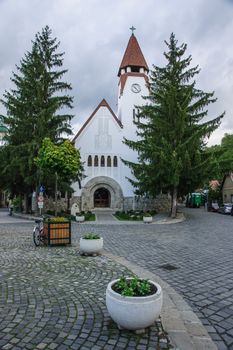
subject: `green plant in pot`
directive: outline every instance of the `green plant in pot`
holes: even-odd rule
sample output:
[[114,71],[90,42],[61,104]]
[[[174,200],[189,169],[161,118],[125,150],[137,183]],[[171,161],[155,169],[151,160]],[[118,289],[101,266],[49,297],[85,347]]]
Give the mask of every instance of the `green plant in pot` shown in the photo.
[[85,221],[85,216],[83,212],[77,212],[76,215],[76,220],[77,222],[81,222]]
[[100,253],[100,252],[103,247],[103,239],[100,235],[93,233],[87,233],[80,238],[80,250],[81,254],[91,255],[95,255]]
[[134,276],[132,277],[121,277],[118,279],[110,282],[107,287],[106,294],[106,306],[111,317],[117,324],[120,329],[126,329],[141,332],[154,323],[159,316],[161,312],[163,296],[162,295],[162,290],[159,284],[153,281]]
[[143,214],[143,222],[146,223],[151,223],[153,219],[152,216],[149,212],[147,212]]

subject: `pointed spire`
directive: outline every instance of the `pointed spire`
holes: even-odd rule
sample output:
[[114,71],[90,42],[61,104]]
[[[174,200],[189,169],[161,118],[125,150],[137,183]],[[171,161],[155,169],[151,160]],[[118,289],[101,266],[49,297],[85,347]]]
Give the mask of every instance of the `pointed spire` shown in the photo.
[[118,72],[118,76],[122,75],[121,74],[121,69],[126,69],[126,67],[134,67],[143,68],[149,71],[149,69],[138,42],[134,34],[132,28],[132,34],[130,38],[125,52],[122,61]]

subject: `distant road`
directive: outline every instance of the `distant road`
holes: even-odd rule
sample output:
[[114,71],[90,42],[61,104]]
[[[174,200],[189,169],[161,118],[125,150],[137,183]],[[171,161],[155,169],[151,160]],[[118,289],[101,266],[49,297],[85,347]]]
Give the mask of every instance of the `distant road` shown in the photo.
[[21,219],[22,218],[17,218],[13,216],[9,216],[9,212],[7,208],[1,208],[0,211],[0,224],[6,224],[21,223],[30,222],[29,220]]

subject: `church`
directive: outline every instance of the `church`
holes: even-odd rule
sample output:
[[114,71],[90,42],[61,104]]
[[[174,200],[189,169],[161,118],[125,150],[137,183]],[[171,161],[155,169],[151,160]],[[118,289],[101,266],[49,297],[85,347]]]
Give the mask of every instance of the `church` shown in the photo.
[[137,153],[131,149],[122,142],[124,138],[132,140],[137,140],[136,127],[133,122],[134,118],[137,118],[136,106],[144,105],[145,101],[141,96],[148,96],[149,92],[148,81],[149,68],[143,54],[133,30],[131,35],[118,71],[118,91],[117,112],[115,113],[106,100],[102,100],[74,137],[73,142],[76,148],[80,150],[81,158],[84,165],[84,171],[85,177],[81,182],[81,186],[77,183],[73,184],[74,192],[72,203],[76,202],[79,206],[81,210],[92,210],[96,208],[107,208],[115,210],[145,209],[145,204],[142,199],[134,196],[134,189],[128,179],[133,177],[130,168],[125,165],[121,159],[137,162]]

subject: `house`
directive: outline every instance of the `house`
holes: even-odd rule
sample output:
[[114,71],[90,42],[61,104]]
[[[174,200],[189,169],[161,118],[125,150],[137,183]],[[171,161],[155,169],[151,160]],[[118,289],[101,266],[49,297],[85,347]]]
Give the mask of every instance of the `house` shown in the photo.
[[233,173],[228,173],[230,174],[225,175],[223,179],[222,186],[221,184],[222,193],[223,203],[233,203]]

